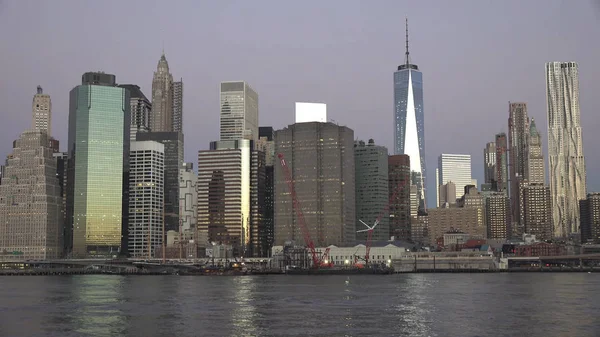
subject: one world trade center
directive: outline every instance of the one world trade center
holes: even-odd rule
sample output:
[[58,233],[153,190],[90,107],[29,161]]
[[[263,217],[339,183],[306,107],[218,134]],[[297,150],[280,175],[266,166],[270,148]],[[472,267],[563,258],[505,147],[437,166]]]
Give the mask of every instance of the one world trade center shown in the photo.
[[394,154],[407,154],[410,158],[411,180],[413,185],[417,186],[417,197],[419,200],[419,210],[426,210],[426,188],[425,141],[424,119],[423,102],[423,87],[422,74],[419,70],[417,65],[410,63],[408,45],[408,24],[406,20],[406,44],[405,63],[398,66],[398,70],[394,74]]

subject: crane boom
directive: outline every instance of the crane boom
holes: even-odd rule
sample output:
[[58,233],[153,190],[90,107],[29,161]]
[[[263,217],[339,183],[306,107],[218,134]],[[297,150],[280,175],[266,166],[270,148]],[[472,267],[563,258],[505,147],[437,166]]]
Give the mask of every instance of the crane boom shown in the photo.
[[305,222],[304,216],[301,209],[300,204],[297,198],[294,185],[289,167],[286,162],[283,154],[279,152],[278,157],[280,159],[280,163],[285,175],[286,180],[292,199],[293,207],[296,212],[297,219],[303,234],[305,243],[308,247],[310,251],[313,263],[313,268],[318,268],[320,264],[320,260],[315,249],[314,241],[313,243],[309,232]]

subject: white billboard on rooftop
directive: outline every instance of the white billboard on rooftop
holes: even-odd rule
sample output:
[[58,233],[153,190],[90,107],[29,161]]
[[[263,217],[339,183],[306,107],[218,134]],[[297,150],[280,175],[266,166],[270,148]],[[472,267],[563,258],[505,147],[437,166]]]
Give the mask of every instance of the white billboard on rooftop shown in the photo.
[[321,122],[323,123],[327,122],[326,103],[317,103],[295,102],[295,123],[317,122]]

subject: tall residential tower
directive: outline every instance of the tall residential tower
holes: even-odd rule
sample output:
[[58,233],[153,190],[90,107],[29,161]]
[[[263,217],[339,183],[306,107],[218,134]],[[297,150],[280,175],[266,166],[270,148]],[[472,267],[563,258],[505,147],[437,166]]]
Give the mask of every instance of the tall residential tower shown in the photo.
[[408,44],[408,24],[406,20],[406,44],[405,63],[398,66],[397,70],[394,74],[394,154],[405,154],[410,156],[412,183],[417,186],[417,196],[419,200],[419,209],[426,209],[426,177],[425,154],[425,136],[423,102],[423,83],[422,74],[419,70],[418,66],[410,63]]
[[579,231],[580,214],[579,209],[579,200],[586,199],[586,173],[582,139],[582,131],[580,121],[579,92],[578,65],[574,62],[550,62],[545,65],[546,75],[547,112],[548,130],[549,179],[551,191],[554,233],[558,237],[565,237],[572,233]]

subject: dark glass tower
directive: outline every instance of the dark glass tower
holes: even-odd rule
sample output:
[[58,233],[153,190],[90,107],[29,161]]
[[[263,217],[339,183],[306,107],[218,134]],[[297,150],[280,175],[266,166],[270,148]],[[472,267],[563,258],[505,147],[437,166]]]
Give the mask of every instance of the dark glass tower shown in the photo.
[[406,22],[406,44],[405,63],[399,66],[394,76],[394,154],[407,154],[410,158],[412,184],[417,186],[420,209],[426,209],[426,185],[425,138],[423,100],[423,85],[422,74],[419,70],[417,65],[410,63],[408,45],[408,25]]

